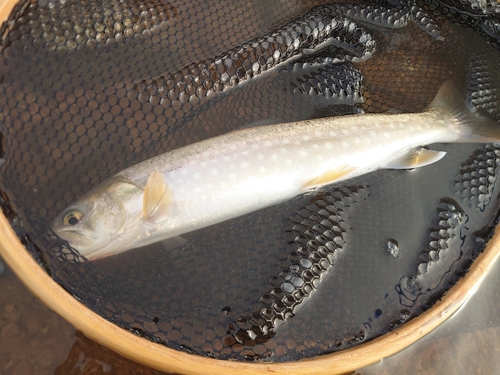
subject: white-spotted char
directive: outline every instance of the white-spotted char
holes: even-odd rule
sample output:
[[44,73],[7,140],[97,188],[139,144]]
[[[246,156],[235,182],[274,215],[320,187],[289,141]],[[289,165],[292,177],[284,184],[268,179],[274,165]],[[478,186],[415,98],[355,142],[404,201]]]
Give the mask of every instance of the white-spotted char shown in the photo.
[[422,146],[438,142],[491,142],[500,140],[499,124],[469,112],[464,105],[464,99],[448,80],[441,88],[437,96],[425,112],[414,114],[397,113],[352,115],[246,128],[184,147],[155,157],[124,170],[96,187],[62,212],[54,219],[52,227],[57,234],[88,259],[99,258],[156,242],[230,219],[289,199],[315,188],[344,180],[383,168],[412,169],[436,162],[444,156],[444,152],[422,149]]

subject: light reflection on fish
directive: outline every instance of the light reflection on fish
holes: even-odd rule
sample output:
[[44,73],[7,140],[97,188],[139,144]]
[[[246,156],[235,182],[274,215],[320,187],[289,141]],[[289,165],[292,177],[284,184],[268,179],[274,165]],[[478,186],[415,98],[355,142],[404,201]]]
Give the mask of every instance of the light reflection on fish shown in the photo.
[[142,162],[115,175],[93,189],[63,211],[53,220],[52,229],[89,260],[107,256],[163,240],[230,219],[287,200],[312,189],[384,168],[411,169],[431,164],[445,156],[444,152],[422,149],[422,145],[453,142],[494,142],[500,140],[500,125],[470,112],[464,105],[464,98],[448,80],[443,85],[434,100],[425,112],[416,114],[371,114],[326,118],[243,129],[181,148]]

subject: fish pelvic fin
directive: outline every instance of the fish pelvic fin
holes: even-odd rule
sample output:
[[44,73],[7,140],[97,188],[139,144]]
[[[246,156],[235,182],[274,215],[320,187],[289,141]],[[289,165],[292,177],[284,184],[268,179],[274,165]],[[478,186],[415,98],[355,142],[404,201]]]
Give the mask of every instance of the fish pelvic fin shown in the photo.
[[156,170],[149,177],[144,190],[143,201],[143,218],[150,222],[155,223],[163,221],[167,216],[171,201],[171,193],[165,181],[164,175]]
[[445,156],[446,152],[442,151],[429,150],[421,148],[419,149],[413,150],[399,158],[391,161],[385,168],[390,169],[413,169],[429,165],[438,161]]
[[343,178],[350,174],[357,169],[357,167],[345,164],[347,165],[335,165],[331,167],[324,173],[314,178],[302,185],[302,189],[305,191],[318,187],[333,183]]
[[500,124],[488,117],[479,114],[472,106],[468,107],[465,102],[465,97],[462,90],[458,89],[452,80],[448,80],[442,85],[434,99],[428,107],[426,111],[437,111],[444,112],[450,115],[455,119],[454,124],[452,124],[453,130],[459,136],[452,142],[463,143],[494,143],[500,141]]

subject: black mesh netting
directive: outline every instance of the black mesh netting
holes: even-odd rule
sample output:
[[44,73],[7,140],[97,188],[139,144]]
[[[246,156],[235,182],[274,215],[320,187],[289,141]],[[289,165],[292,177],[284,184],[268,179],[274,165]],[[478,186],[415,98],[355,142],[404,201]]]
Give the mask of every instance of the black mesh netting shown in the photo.
[[467,270],[489,239],[500,207],[497,193],[500,146],[460,144],[430,146],[448,153],[439,163],[412,171],[381,170],[184,236],[184,242],[175,246],[166,241],[93,262],[86,261],[50,230],[51,219],[69,203],[114,173],[152,156],[253,123],[287,121],[364,112],[421,111],[430,103],[442,83],[451,78],[461,86],[470,109],[500,121],[497,92],[500,87],[500,8],[497,2],[444,0],[331,2],[308,0],[268,1],[58,0],[21,0],[3,26],[0,59],[0,141],[2,206],[23,244],[58,283],[99,315],[141,336],[170,347],[215,358],[286,361],[332,352],[375,338],[421,313],[439,299]]

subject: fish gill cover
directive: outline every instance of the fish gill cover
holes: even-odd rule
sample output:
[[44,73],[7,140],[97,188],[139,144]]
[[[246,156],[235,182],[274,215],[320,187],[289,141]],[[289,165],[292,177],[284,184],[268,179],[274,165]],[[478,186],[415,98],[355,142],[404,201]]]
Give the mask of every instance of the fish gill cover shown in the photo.
[[400,325],[429,308],[463,275],[488,241],[498,213],[498,172],[500,148],[494,145],[433,145],[448,154],[439,163],[413,171],[383,170],[295,198],[291,201],[187,234],[178,246],[163,242],[90,263],[50,230],[50,221],[66,205],[109,176],[156,155],[260,121],[283,122],[330,116],[391,111],[418,112],[426,108],[443,82],[451,78],[460,85],[469,109],[498,120],[500,22],[498,2],[441,0],[332,2],[320,1],[246,1],[77,1],[21,0],[3,26],[0,57],[1,205],[22,243],[57,282],[96,313],[126,329],[168,347],[222,359],[289,361],[336,351],[370,340]]

